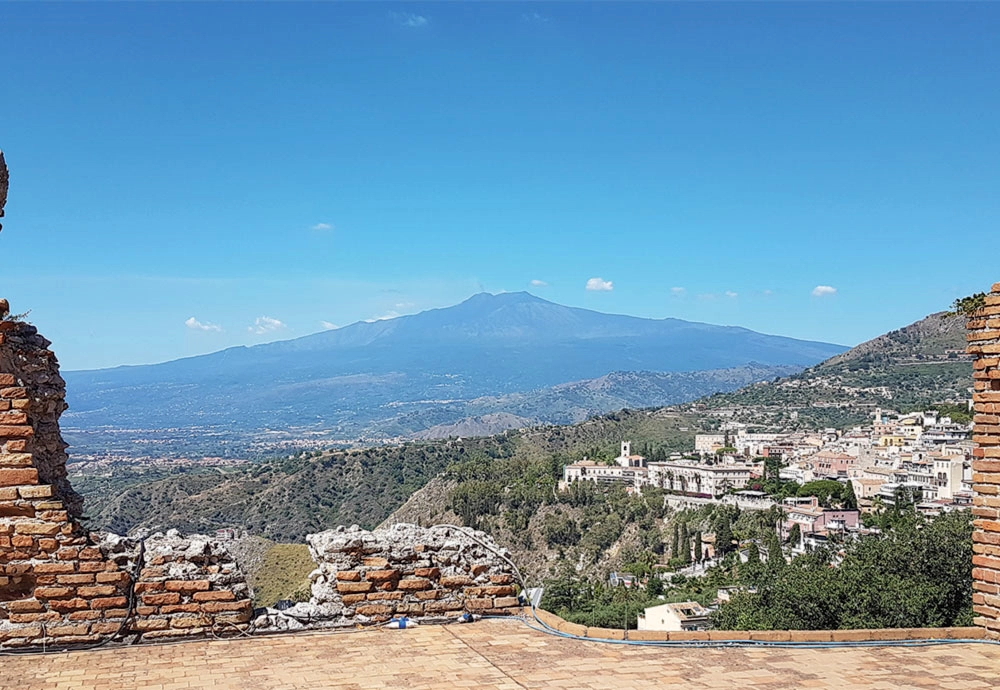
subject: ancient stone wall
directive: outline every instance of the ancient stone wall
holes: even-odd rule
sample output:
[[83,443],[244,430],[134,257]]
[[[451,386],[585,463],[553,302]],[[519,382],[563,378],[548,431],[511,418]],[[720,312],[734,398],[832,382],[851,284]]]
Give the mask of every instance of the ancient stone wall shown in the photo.
[[[0,320],[0,440],[3,445],[3,467],[31,467],[36,469],[40,483],[52,486],[55,496],[64,503],[66,509],[72,517],[80,517],[83,499],[71,488],[66,475],[67,447],[61,436],[58,424],[59,418],[67,406],[65,402],[65,384],[59,372],[58,363],[47,339],[38,334],[37,329],[29,324]],[[0,307],[0,319],[4,317],[9,308],[4,300]]]
[[522,613],[514,573],[507,561],[511,556],[485,533],[451,527],[425,528],[407,524],[398,524],[373,531],[343,527],[307,537],[311,554],[319,566],[312,574],[312,599],[281,612],[270,609],[255,622],[259,629],[297,629],[303,627],[332,627],[385,622],[398,615],[419,620],[444,620],[465,614],[506,615]]
[[228,633],[246,628],[252,614],[249,590],[236,565],[220,544],[205,537],[182,538],[176,533],[151,536],[142,543],[114,536],[99,538],[83,528],[78,521],[83,502],[67,482],[65,446],[57,424],[65,406],[65,386],[48,342],[30,325],[7,319],[8,304],[0,299],[0,647],[97,643],[111,638],[140,636],[149,638]]
[[973,401],[975,410],[973,439],[976,445],[973,462],[974,506],[973,606],[976,616],[975,623],[985,628],[993,636],[1000,637],[1000,283],[996,283],[986,298],[986,306],[968,320],[968,352],[975,356]]

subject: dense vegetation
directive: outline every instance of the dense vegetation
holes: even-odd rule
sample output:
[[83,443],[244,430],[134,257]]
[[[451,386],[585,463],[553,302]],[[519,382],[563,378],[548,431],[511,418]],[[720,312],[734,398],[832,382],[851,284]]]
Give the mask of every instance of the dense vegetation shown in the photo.
[[720,559],[701,576],[667,573],[651,565],[659,560],[651,552],[635,551],[623,569],[642,578],[642,587],[612,587],[603,579],[581,575],[567,564],[557,576],[547,580],[543,606],[573,622],[612,628],[633,627],[644,607],[692,599],[708,606],[715,601],[719,587],[736,587],[739,593],[715,612],[713,624],[722,629],[814,629],[959,626],[971,624],[972,525],[968,512],[951,513],[926,521],[911,508],[894,508],[875,516],[882,531],[785,559],[790,544],[799,540],[795,529],[783,545],[773,526],[778,514],[765,511],[740,511],[723,505],[679,513],[672,518],[673,545],[660,547],[673,555],[668,565],[679,569],[700,558],[687,536],[703,529],[713,529]]
[[790,563],[770,558],[766,564],[752,561],[737,568],[736,582],[756,591],[743,591],[716,612],[715,625],[725,629],[827,629],[958,626],[971,624],[972,616],[972,524],[968,512],[955,512],[926,522],[914,516],[901,520],[879,535],[868,536],[833,549],[823,549],[795,557]]

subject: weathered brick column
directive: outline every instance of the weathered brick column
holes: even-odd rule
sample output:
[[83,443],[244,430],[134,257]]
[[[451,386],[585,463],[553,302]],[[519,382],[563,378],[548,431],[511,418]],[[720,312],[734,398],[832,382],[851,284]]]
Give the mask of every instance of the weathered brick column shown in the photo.
[[973,512],[974,516],[973,599],[976,624],[986,628],[992,636],[1000,637],[1000,283],[993,284],[992,293],[986,297],[986,306],[968,319],[968,352],[975,356],[974,373],[974,407],[975,411],[973,477],[975,494]]

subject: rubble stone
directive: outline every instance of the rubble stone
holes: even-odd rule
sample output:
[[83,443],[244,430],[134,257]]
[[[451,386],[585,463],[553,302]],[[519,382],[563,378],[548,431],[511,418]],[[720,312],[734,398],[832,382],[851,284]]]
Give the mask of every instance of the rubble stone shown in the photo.
[[[451,526],[428,528],[407,524],[367,532],[356,526],[344,527],[308,536],[307,541],[317,567],[312,574],[312,599],[281,611],[269,608],[255,620],[255,628],[263,630],[290,630],[297,624],[307,627],[333,627],[380,624],[399,614],[426,621],[447,620],[468,612],[504,615],[521,613],[520,603],[511,584],[516,581],[508,552],[484,533]],[[471,585],[474,597],[464,589]]]

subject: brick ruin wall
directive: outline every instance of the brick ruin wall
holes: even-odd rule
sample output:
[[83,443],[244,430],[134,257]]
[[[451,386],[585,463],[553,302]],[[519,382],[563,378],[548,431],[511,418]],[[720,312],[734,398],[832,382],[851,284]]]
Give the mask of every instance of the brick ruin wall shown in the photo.
[[258,630],[292,630],[308,627],[334,627],[381,623],[400,616],[427,621],[444,621],[469,613],[485,615],[514,615],[522,613],[516,582],[507,552],[484,533],[453,527],[425,528],[407,523],[373,531],[343,527],[307,537],[311,554],[319,567],[312,574],[311,600],[282,611],[269,609],[255,621]]
[[204,537],[181,538],[177,533],[157,534],[141,542],[111,535],[94,535],[81,526],[82,498],[71,489],[66,472],[66,447],[59,430],[59,417],[65,409],[65,386],[49,343],[30,325],[6,319],[10,307],[0,299],[0,648],[98,643],[113,638],[156,638],[228,633],[247,628],[253,613],[249,590],[236,564],[221,545]]
[[973,604],[976,624],[985,628],[991,636],[1000,638],[1000,283],[996,283],[987,297],[985,307],[968,319],[968,352],[975,357],[973,402],[975,411],[973,439],[976,445],[973,459],[974,507]]

